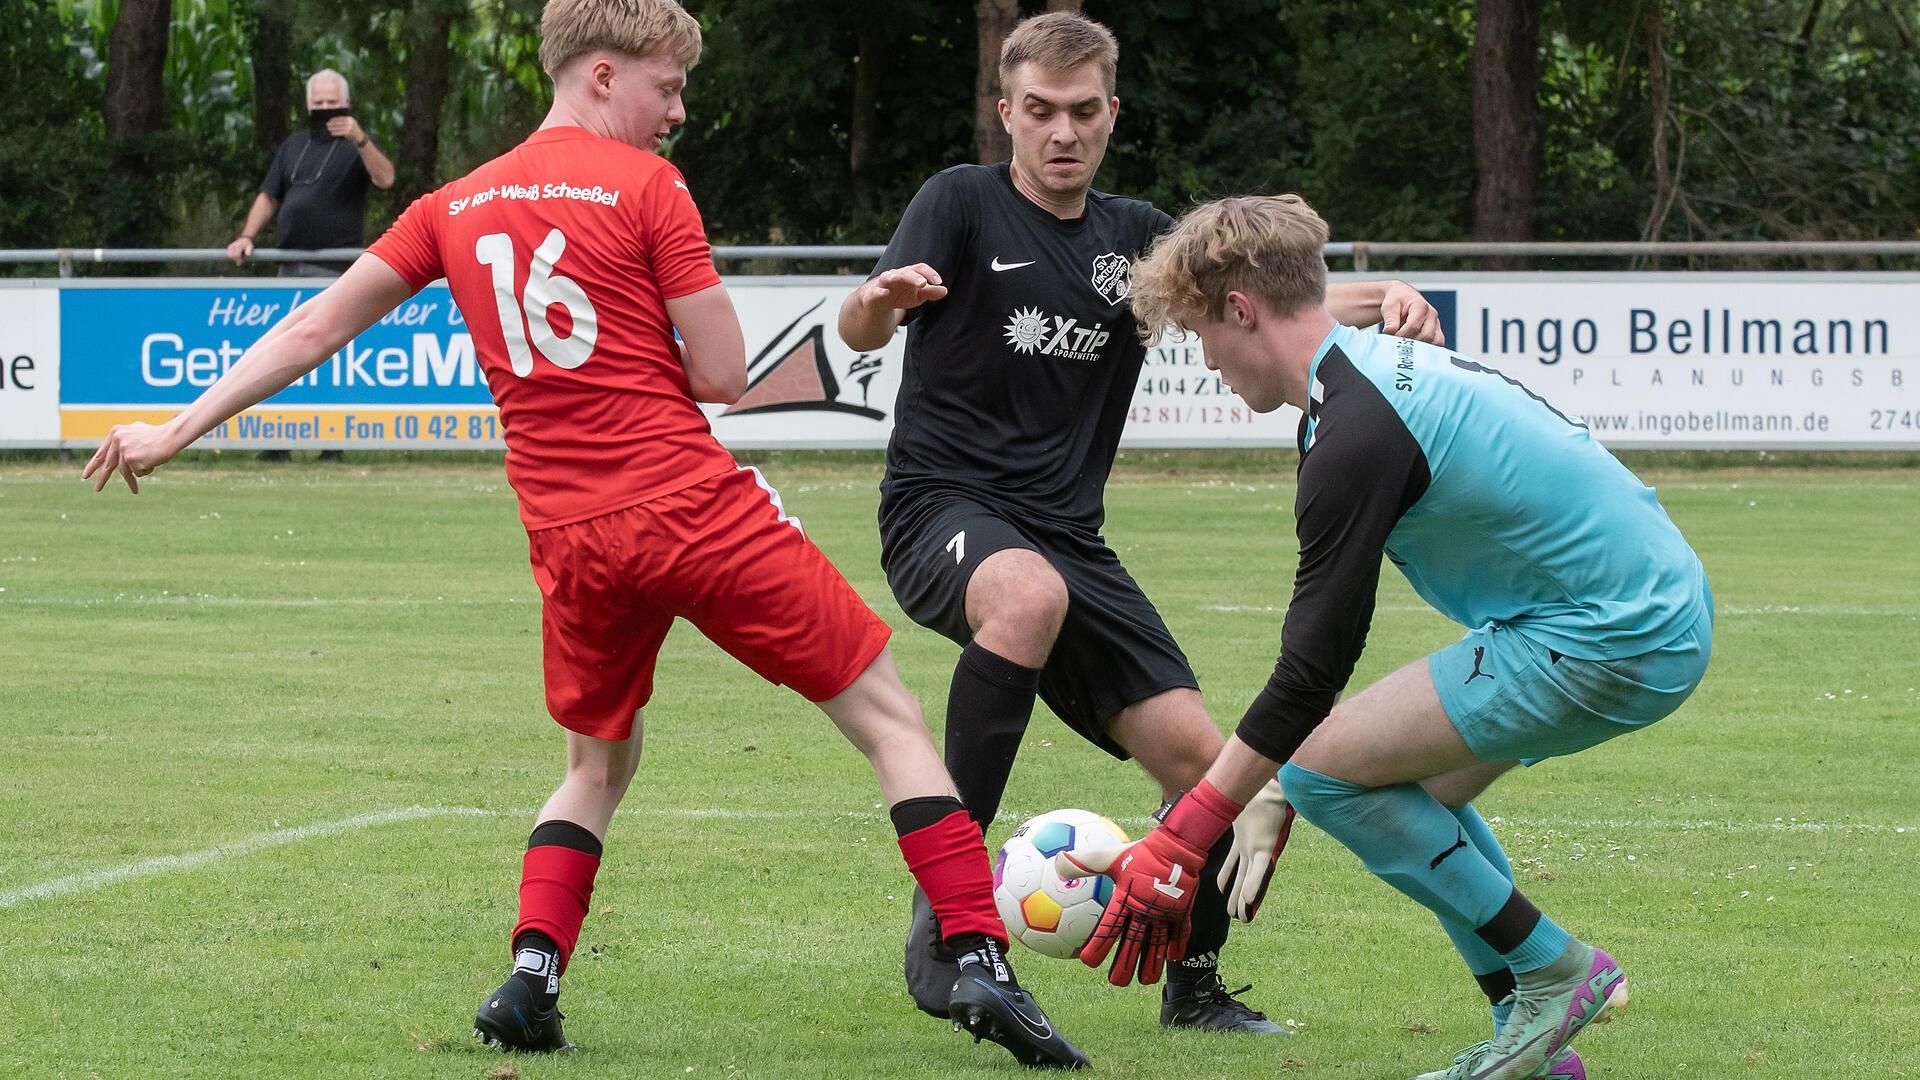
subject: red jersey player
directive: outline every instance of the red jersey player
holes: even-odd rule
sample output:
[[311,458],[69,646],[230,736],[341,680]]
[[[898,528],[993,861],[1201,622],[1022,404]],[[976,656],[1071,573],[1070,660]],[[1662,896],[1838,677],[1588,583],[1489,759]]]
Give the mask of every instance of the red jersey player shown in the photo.
[[969,820],[887,648],[889,631],[809,540],[756,469],[739,467],[713,437],[695,399],[732,402],[745,390],[744,345],[732,303],[713,268],[700,217],[681,173],[652,152],[685,117],[680,92],[702,46],[697,22],[671,0],[550,0],[543,13],[541,61],[556,85],[548,118],[523,144],[417,201],[334,285],[290,313],[193,404],[164,425],[117,425],[84,470],[100,490],[118,471],[129,486],[226,419],[294,382],[423,286],[443,276],[467,322],[505,431],[507,475],[517,494],[541,596],[547,707],[567,733],[567,776],[541,810],[524,856],[512,975],[482,1002],[475,1028],[486,1041],[528,1051],[566,1049],[556,1006],[560,975],[579,936],[610,819],[636,768],[657,651],[677,615],[759,673],[814,700],[874,765],[912,875],[931,897],[953,948],[968,958],[952,1000],[955,1025],[1003,1044],[1026,1064],[1077,1067],[1087,1063],[1013,979],[980,832]]

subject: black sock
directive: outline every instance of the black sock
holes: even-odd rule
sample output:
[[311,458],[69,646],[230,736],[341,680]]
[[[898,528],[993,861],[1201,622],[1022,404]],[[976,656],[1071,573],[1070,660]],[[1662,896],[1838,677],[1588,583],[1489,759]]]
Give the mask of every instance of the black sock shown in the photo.
[[910,834],[934,825],[964,808],[960,801],[946,796],[923,796],[904,800],[890,807],[889,814],[898,836],[904,838]]
[[512,977],[526,984],[533,993],[537,1010],[543,1012],[550,1011],[555,1007],[559,990],[559,950],[557,944],[544,933],[534,930],[527,930],[518,935],[513,943],[515,952],[515,966]]
[[1487,924],[1476,929],[1476,934],[1496,952],[1504,954],[1514,951],[1527,939],[1542,918],[1540,910],[1515,888],[1505,904]]
[[948,699],[945,738],[945,762],[971,818],[985,831],[996,815],[1019,745],[1030,719],[1038,689],[1040,670],[1021,666],[975,643],[965,646],[953,675]]
[[1176,996],[1190,990],[1201,981],[1217,973],[1220,950],[1227,940],[1230,922],[1225,895],[1217,885],[1217,873],[1231,851],[1234,837],[1230,829],[1213,847],[1201,872],[1199,888],[1191,914],[1191,929],[1186,958],[1168,964],[1166,971],[1168,996]]
[[947,943],[955,952],[962,970],[971,965],[980,967],[982,973],[1002,984],[1018,985],[1010,964],[1006,959],[999,942],[980,934],[961,934],[947,939]]
[[1513,972],[1507,968],[1502,968],[1495,972],[1487,974],[1475,974],[1474,978],[1488,999],[1491,1005],[1498,1006],[1514,992],[1516,984]]

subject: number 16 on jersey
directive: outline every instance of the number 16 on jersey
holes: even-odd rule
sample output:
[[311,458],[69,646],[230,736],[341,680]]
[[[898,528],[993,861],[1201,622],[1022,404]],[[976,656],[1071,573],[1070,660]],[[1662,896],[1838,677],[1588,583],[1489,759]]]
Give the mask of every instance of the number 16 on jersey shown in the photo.
[[[565,250],[566,240],[560,229],[554,227],[534,252],[523,296],[515,296],[515,253],[511,235],[502,232],[481,236],[474,245],[477,261],[490,269],[497,310],[514,375],[525,378],[533,371],[534,362],[527,331],[542,355],[562,369],[577,369],[591,357],[598,330],[595,311],[583,288],[572,279],[552,272]],[[572,323],[568,337],[557,336],[548,318],[548,309],[555,304],[564,307]]]

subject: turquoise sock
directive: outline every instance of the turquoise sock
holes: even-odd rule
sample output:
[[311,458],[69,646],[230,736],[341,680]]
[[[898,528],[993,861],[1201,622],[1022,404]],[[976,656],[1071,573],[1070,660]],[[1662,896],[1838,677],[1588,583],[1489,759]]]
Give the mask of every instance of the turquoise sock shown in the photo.
[[1514,885],[1465,835],[1464,823],[1422,788],[1412,783],[1372,789],[1289,763],[1280,772],[1280,783],[1296,811],[1354,852],[1371,871],[1442,918],[1473,929],[1484,926],[1498,914],[1514,892]]
[[[1474,976],[1491,974],[1508,967],[1506,959],[1480,938],[1473,927],[1441,915],[1439,921]],[[1514,881],[1511,864],[1486,822],[1472,805],[1468,805],[1450,811],[1468,840],[1508,882]]]
[[1515,881],[1511,864],[1502,847],[1487,823],[1474,806],[1470,803],[1450,811],[1465,833],[1466,837],[1509,882]]
[[1509,966],[1516,976],[1545,967],[1559,958],[1566,949],[1571,940],[1570,935],[1542,913],[1538,923],[1518,947],[1504,955]]

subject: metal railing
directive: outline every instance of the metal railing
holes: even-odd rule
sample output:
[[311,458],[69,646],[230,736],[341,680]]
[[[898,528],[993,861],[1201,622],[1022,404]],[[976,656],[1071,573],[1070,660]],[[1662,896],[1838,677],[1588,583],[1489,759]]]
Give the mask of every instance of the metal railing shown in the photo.
[[[1587,257],[1622,258],[1696,256],[1747,257],[1886,256],[1920,258],[1920,240],[1876,241],[1783,241],[1417,242],[1346,241],[1325,244],[1326,257],[1351,259],[1354,270],[1366,271],[1374,257]],[[61,277],[71,277],[75,264],[216,263],[229,260],[224,248],[62,248],[0,249],[0,264],[56,263]],[[777,261],[836,260],[859,262],[876,259],[885,251],[884,245],[717,245],[713,250],[714,258],[724,261],[762,260]],[[249,259],[259,263],[309,263],[350,262],[365,250],[359,247],[315,250],[260,248]]]
[[1902,256],[1920,258],[1920,240],[1903,241],[1656,241],[1540,242],[1384,242],[1357,241],[1325,244],[1325,254],[1351,256],[1356,270],[1367,270],[1370,257],[1417,256],[1442,257],[1610,257],[1721,256],[1772,257],[1845,256]]
[[[53,263],[63,278],[72,277],[75,264],[214,263],[230,261],[225,248],[106,248],[62,247],[31,249],[0,249],[0,264]],[[822,260],[876,260],[885,250],[884,245],[793,245],[777,246],[721,245],[712,249],[716,260],[763,259],[781,261]],[[295,249],[257,248],[247,261],[263,263],[349,263],[364,252],[364,248]]]

